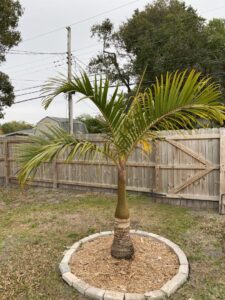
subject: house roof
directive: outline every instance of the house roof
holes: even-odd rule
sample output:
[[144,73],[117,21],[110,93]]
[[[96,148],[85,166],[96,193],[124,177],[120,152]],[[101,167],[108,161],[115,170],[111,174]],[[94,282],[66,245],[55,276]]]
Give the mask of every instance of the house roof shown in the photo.
[[[38,122],[37,124],[44,120],[45,119],[49,118],[56,121],[56,122],[61,123],[68,123],[68,119],[67,118],[55,117],[49,116],[47,116],[45,117]],[[75,119],[73,119],[73,123],[81,124],[85,124],[84,123]]]
[[34,129],[23,129],[25,130],[21,130],[19,131],[13,132],[3,135],[4,136],[15,136],[13,135],[25,136],[34,135],[34,131],[35,133]]
[[[44,121],[44,120],[49,119],[56,121],[59,125],[61,127],[66,131],[69,131],[69,123],[68,118],[53,117],[47,116],[46,117],[40,120],[37,124],[37,129],[38,127],[38,125]],[[73,129],[74,133],[88,133],[87,127],[86,127],[85,123],[82,122],[75,119],[73,119]]]

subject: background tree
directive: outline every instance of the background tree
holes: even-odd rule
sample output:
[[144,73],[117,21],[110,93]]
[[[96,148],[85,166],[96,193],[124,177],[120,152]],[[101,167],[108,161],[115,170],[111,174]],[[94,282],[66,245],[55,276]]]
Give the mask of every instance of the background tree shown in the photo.
[[114,31],[114,27],[112,23],[108,18],[100,24],[93,25],[91,29],[92,37],[97,37],[102,44],[103,48],[102,53],[98,53],[97,57],[91,59],[89,65],[89,70],[93,73],[102,73],[107,74],[107,76],[111,82],[120,82],[126,86],[127,92],[131,92],[132,85],[130,84],[134,74],[133,71],[133,66],[132,62],[134,57],[128,53],[122,39],[119,37],[118,33]]
[[83,114],[79,116],[78,115],[77,120],[78,120],[84,123],[85,123],[86,126],[89,133],[103,133],[107,131],[107,127],[105,122],[102,116],[100,115],[94,116],[94,117],[88,114]]
[[[20,33],[16,29],[18,25],[19,17],[22,15],[23,11],[19,2],[14,0],[1,0],[0,3],[0,64],[6,60],[6,55],[7,51],[11,49],[12,47],[17,45],[21,40]],[[0,72],[0,118],[4,117],[3,116],[3,111],[4,107],[9,106],[13,103],[14,98],[13,87],[10,81],[8,76],[2,72]]]
[[205,50],[207,53],[207,58],[205,58],[205,63],[203,59],[203,69],[205,74],[209,73],[214,75],[213,76],[221,85],[223,89],[223,94],[225,94],[225,52],[225,19],[212,19],[207,25],[204,30],[205,30],[206,39],[205,42]]
[[[95,78],[93,85],[85,73],[80,77],[74,76],[71,82],[61,78],[50,80],[44,90],[47,95],[43,102],[46,108],[48,107],[55,97],[62,93],[76,92],[82,94],[82,99],[89,98],[102,114],[105,120],[108,129],[105,135],[106,139],[104,145],[100,146],[87,140],[79,140],[73,135],[67,133],[58,128],[50,128],[50,132],[42,136],[31,138],[33,143],[23,146],[21,153],[22,166],[19,172],[19,181],[24,184],[30,177],[34,175],[41,163],[50,162],[61,153],[66,154],[66,160],[70,161],[74,159],[94,159],[96,154],[102,155],[113,161],[118,171],[118,192],[117,203],[115,212],[114,235],[111,251],[113,257],[121,259],[130,259],[134,253],[134,249],[130,236],[130,216],[126,194],[126,166],[128,159],[134,148],[138,146],[147,154],[150,150],[149,138],[156,136],[157,131],[165,129],[176,129],[180,127],[193,127],[198,119],[224,121],[224,107],[220,102],[221,94],[217,86],[206,78],[201,78],[201,74],[191,71],[188,75],[187,72],[171,74],[167,73],[165,78],[161,77],[157,83],[142,93],[137,94],[130,105],[130,101],[116,88],[111,95],[108,79],[104,82]],[[127,112],[127,105],[131,106]]]
[[107,74],[113,83],[118,81],[126,86],[128,93],[133,86],[132,83],[141,76],[145,67],[147,67],[143,83],[144,86],[148,86],[148,84],[155,81],[155,77],[168,71],[174,71],[178,69],[194,68],[200,71],[205,75],[209,74],[218,81],[225,87],[225,68],[224,64],[225,58],[225,24],[224,20],[214,19],[207,24],[205,20],[190,6],[186,6],[185,3],[177,0],[157,0],[152,4],[148,4],[143,11],[136,10],[131,18],[127,19],[117,30],[113,30],[113,24],[107,19],[101,24],[94,25],[91,30],[93,36],[97,36],[99,40],[103,45],[103,52],[96,57],[91,59],[89,66],[91,72],[103,72]]
[[0,127],[3,134],[7,134],[13,132],[19,131],[21,130],[34,128],[32,127],[34,126],[26,122],[22,121],[10,121],[12,122],[7,122],[1,125]]

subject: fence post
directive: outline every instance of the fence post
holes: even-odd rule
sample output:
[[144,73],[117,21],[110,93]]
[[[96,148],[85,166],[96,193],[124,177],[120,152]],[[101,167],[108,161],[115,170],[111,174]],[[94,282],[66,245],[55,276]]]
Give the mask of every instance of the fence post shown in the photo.
[[220,128],[220,189],[219,208],[219,213],[221,214],[225,214],[225,128]]
[[57,159],[54,159],[52,164],[53,172],[53,189],[57,189],[58,185],[58,172],[57,163]]
[[160,160],[159,149],[160,145],[158,144],[161,142],[157,141],[155,143],[155,187],[153,191],[156,193],[160,193],[160,179],[159,175],[160,171],[159,166]]
[[4,165],[5,181],[5,186],[8,186],[9,184],[9,159],[8,146],[8,142],[6,138],[4,141]]

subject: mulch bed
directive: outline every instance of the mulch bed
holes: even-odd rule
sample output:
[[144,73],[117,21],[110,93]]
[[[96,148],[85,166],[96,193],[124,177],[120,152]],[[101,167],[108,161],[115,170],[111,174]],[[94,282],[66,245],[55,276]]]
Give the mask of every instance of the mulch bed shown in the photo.
[[82,245],[80,249],[74,254],[70,262],[71,272],[86,282],[93,286],[104,289],[132,293],[142,293],[160,288],[178,272],[179,264],[177,257],[168,246],[154,239],[146,237],[142,237],[137,235],[132,235],[135,250],[135,254],[132,260],[119,260],[112,257],[111,258],[110,249],[112,242],[112,237],[102,237],[86,243]]

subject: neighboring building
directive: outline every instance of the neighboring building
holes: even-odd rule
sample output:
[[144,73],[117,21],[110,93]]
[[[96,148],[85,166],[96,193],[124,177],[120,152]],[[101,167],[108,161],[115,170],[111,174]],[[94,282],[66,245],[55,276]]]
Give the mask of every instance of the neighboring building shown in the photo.
[[4,136],[27,136],[34,135],[35,133],[35,129],[26,129],[22,130],[13,132],[3,135]]
[[[4,136],[24,136],[37,135],[41,134],[41,131],[45,131],[44,132],[48,131],[48,127],[51,126],[58,126],[65,130],[65,131],[69,131],[69,124],[68,119],[64,118],[53,117],[49,117],[47,116],[39,121],[36,125],[34,129],[30,129],[22,130],[3,135]],[[88,133],[86,126],[83,122],[82,122],[75,119],[73,121],[73,128],[74,134],[84,134]]]
[[[35,129],[35,134],[39,134],[41,130],[42,131],[48,131],[48,127],[51,126],[58,126],[65,130],[65,131],[69,131],[69,123],[67,118],[49,117],[48,116],[44,118],[37,123]],[[84,123],[75,119],[73,121],[73,130],[74,134],[84,134],[88,133],[86,126]]]

